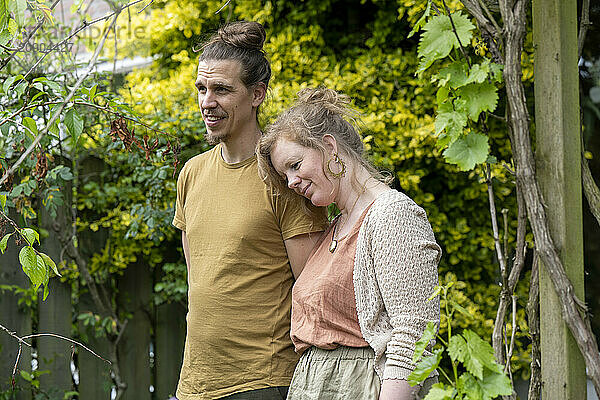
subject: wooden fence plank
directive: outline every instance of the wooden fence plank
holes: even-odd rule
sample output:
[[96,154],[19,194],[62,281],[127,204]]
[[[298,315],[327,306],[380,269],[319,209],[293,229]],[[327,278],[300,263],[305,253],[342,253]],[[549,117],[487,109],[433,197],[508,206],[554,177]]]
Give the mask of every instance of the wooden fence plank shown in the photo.
[[[64,392],[73,390],[71,374],[71,344],[66,341],[49,337],[44,337],[37,340],[39,366],[39,370],[49,370],[50,374],[40,376],[41,387],[46,389],[55,388]],[[59,278],[52,278],[49,283],[50,291],[48,298],[44,301],[40,298],[38,305],[39,314],[38,325],[38,332],[52,333],[67,337],[71,336],[72,309],[71,300],[71,289],[69,284],[61,283]],[[41,250],[52,258],[57,264],[60,260],[61,245],[57,235],[63,232],[54,232],[53,223],[61,224],[62,229],[69,229],[70,218],[66,218],[70,209],[60,209],[55,218],[51,217],[45,209],[41,209],[39,213],[41,221],[41,226],[49,232],[48,236],[42,239]]]
[[186,330],[186,311],[183,306],[177,303],[163,304],[156,308],[155,352],[155,364],[156,400],[165,400],[175,393],[182,361]]
[[[31,311],[18,306],[19,297],[6,290],[0,293],[0,323],[7,328],[21,336],[31,334]],[[11,238],[6,251],[0,258],[0,285],[16,285],[22,288],[30,288],[30,282],[19,264],[18,255],[20,249]],[[16,340],[4,332],[0,332],[0,392],[11,388],[11,377],[18,350],[18,345]],[[18,368],[25,371],[31,371],[31,350],[23,346]],[[31,398],[31,394],[27,392],[21,392],[16,395],[16,400],[25,400]]]
[[[78,386],[79,398],[82,400],[109,400],[112,381],[110,377],[110,365],[109,365],[83,349],[78,349],[78,356],[79,380]],[[107,339],[103,337],[96,338],[93,331],[85,328],[80,321],[79,326],[80,332],[85,332],[87,337],[84,344],[91,349],[104,358],[108,358],[108,346]],[[78,313],[95,310],[91,297],[88,293],[79,298]]]
[[152,396],[150,391],[151,377],[149,360],[150,336],[152,329],[150,318],[150,312],[152,289],[152,274],[150,267],[140,262],[136,262],[128,267],[123,276],[118,283],[119,294],[118,298],[121,310],[132,314],[132,318],[128,324],[119,345],[118,351],[121,367],[122,378],[128,385],[122,400],[150,400]]

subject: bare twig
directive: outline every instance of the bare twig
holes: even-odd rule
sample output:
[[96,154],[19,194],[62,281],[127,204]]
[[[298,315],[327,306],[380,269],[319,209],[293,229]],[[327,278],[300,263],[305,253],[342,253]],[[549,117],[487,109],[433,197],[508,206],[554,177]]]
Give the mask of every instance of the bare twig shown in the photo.
[[541,359],[539,335],[539,283],[538,257],[537,253],[534,253],[530,282],[530,286],[529,297],[527,305],[528,323],[532,346],[531,355],[531,371],[530,384],[528,394],[528,400],[537,400],[540,398],[541,384]]
[[86,346],[79,342],[67,337],[61,335],[50,333],[40,333],[32,334],[20,337],[16,333],[11,331],[7,328],[0,324],[0,329],[4,330],[8,334],[16,340],[18,341],[19,346],[13,369],[12,375],[13,379],[17,371],[18,365],[22,351],[22,346],[23,344],[31,348],[33,346],[24,340],[39,337],[52,337],[67,341],[81,347],[96,357],[109,364],[112,364],[112,362],[100,356],[92,350]]
[[[176,139],[177,136],[151,126],[143,122],[114,110],[108,107],[108,105],[103,106],[81,100],[75,100],[71,103],[75,105],[80,105],[89,107],[112,114],[130,121],[136,124],[144,127],[157,133]],[[0,126],[7,122],[22,112],[39,107],[45,107],[49,105],[61,104],[64,101],[60,100],[58,101],[51,101],[31,104],[23,107],[0,122]]]
[[221,12],[224,8],[228,6],[231,1],[232,0],[227,0],[225,4],[218,10],[215,13],[215,15]]
[[[600,190],[595,182],[589,166],[588,161],[585,157],[585,149],[583,137],[583,120],[580,124],[581,144],[581,148],[582,152],[581,157],[581,170],[584,195],[587,200],[589,208],[599,225],[600,223]],[[581,58],[586,35],[589,26],[591,25],[589,19],[589,12],[590,0],[583,0],[582,4],[579,31],[578,40],[578,52],[579,58]]]
[[92,350],[83,344],[72,339],[61,335],[50,333],[36,333],[38,334],[33,334],[21,337],[23,339],[27,339],[37,337],[53,337],[67,341],[76,345],[80,347],[89,352],[96,357],[109,364],[113,364],[111,361],[100,356]]
[[583,187],[586,199],[587,199],[589,208],[592,213],[596,219],[597,223],[600,224],[600,190],[596,184],[593,177],[587,160],[584,155],[582,155],[581,162],[582,173]]
[[140,10],[139,9],[138,14],[142,12],[148,7],[152,4],[153,4],[154,0],[152,0]]
[[[504,256],[504,252],[500,243],[498,225],[496,213],[495,199],[492,182],[491,168],[489,164],[486,164],[485,169],[485,174],[486,182],[488,189],[488,197],[490,212],[491,219],[492,223],[493,235],[497,257],[500,265],[501,275],[504,276],[506,269],[506,260]],[[505,282],[503,277],[503,286],[505,286],[507,282]]]
[[517,313],[517,302],[518,296],[513,294],[512,297],[512,327],[510,343],[509,349],[507,355],[507,361],[505,370],[511,371],[510,363],[513,353],[515,341],[515,337],[517,329],[517,323],[516,319]]
[[578,58],[581,58],[586,35],[588,29],[591,24],[589,18],[589,14],[590,0],[582,0],[581,13],[579,30],[578,37]]
[[502,62],[503,60],[501,49],[503,45],[503,31],[495,22],[491,22],[489,18],[484,13],[478,0],[463,0],[461,1],[467,10],[475,19],[479,28],[482,37],[488,45],[491,53],[495,62]]
[[496,30],[496,31],[500,33],[502,32],[502,30],[497,23],[495,19],[489,10],[484,1],[480,0],[478,0],[478,3]]

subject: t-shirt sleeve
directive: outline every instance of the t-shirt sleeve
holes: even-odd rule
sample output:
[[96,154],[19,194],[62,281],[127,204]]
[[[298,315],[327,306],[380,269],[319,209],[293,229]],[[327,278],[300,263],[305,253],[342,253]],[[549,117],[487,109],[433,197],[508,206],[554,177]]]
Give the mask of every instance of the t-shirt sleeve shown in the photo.
[[185,198],[186,194],[185,192],[186,188],[187,168],[184,166],[180,172],[177,182],[177,192],[174,217],[172,223],[175,227],[183,231],[186,231],[186,226],[184,210]]
[[289,194],[285,194],[275,195],[275,209],[281,230],[283,239],[286,240],[298,235],[322,231],[328,226],[327,215],[327,209],[324,207],[316,207],[311,204],[309,207],[310,215],[306,212],[302,204],[304,198],[294,194]]

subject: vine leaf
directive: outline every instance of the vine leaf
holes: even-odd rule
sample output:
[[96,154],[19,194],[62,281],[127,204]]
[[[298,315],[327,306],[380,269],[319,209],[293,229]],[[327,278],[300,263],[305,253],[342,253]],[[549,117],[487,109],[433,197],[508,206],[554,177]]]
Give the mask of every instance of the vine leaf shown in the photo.
[[416,363],[422,356],[425,349],[429,344],[435,338],[437,330],[437,327],[435,323],[431,321],[429,321],[425,330],[423,334],[420,339],[416,342],[413,357],[413,363]]
[[[456,34],[454,33],[449,16],[443,15],[439,15],[431,18],[423,28],[424,32],[421,38],[418,48],[418,54],[421,59],[417,72],[418,75],[431,66],[434,61],[448,56],[453,48],[459,48],[461,44],[465,45],[471,42],[472,34],[472,30],[476,28],[471,22],[468,17],[459,12],[452,14],[452,20],[456,29]],[[460,39],[460,45],[456,36]]]
[[456,394],[456,390],[451,387],[446,387],[441,383],[437,383],[433,385],[424,400],[449,400],[454,399]]
[[486,370],[484,373],[484,380],[479,383],[481,388],[483,392],[483,400],[489,400],[494,399],[502,395],[511,395],[513,391],[510,379],[504,373],[500,373],[490,372]]
[[483,111],[494,111],[496,107],[498,99],[497,88],[492,84],[488,82],[482,83],[473,83],[463,87],[459,88],[457,92],[461,99],[465,100],[466,107],[469,118],[474,121],[477,121],[479,114]]
[[476,164],[485,162],[488,156],[489,149],[488,138],[487,136],[474,132],[470,132],[467,136],[459,138],[451,144],[449,146],[443,153],[444,156],[447,162],[458,165],[461,170],[466,171],[473,169]]
[[467,400],[481,400],[483,397],[483,390],[478,382],[473,375],[465,371],[459,378],[457,384],[459,388],[460,392],[464,393]]
[[469,70],[467,64],[463,61],[455,61],[448,66],[441,69],[437,76],[440,85],[445,86],[447,85],[454,89],[463,86],[467,84],[469,79]]
[[466,83],[481,83],[485,81],[488,76],[490,72],[490,68],[489,61],[487,61],[481,64],[474,64],[471,69]]
[[462,112],[460,109],[461,104],[457,104],[460,110],[456,110],[450,101],[447,101],[438,107],[438,113],[435,120],[435,134],[439,134],[444,130],[446,131],[447,137],[442,140],[438,140],[438,146],[441,147],[454,142],[460,137],[467,122],[467,117],[466,112]]
[[453,335],[448,344],[448,352],[453,361],[459,361],[464,364],[468,372],[479,379],[483,379],[483,366],[477,358],[473,356],[473,350],[461,335]]
[[431,373],[438,367],[442,357],[443,351],[442,348],[433,350],[433,354],[429,356],[422,358],[415,368],[408,377],[407,379],[410,385],[413,386],[421,383],[428,378]]
[[428,0],[426,9],[422,16],[419,19],[407,37],[408,38],[412,37],[415,33],[419,31],[425,23],[427,18],[429,17],[431,8],[431,1],[429,1]]

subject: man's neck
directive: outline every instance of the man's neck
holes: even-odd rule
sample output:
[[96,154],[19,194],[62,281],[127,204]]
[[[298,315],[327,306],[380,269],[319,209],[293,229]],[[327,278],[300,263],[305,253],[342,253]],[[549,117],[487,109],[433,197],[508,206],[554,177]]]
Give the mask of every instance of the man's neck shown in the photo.
[[261,133],[257,124],[253,129],[238,135],[231,137],[226,141],[222,142],[222,151],[221,155],[224,161],[229,164],[239,163],[252,157],[255,153],[255,148]]

